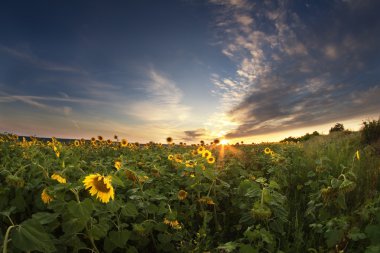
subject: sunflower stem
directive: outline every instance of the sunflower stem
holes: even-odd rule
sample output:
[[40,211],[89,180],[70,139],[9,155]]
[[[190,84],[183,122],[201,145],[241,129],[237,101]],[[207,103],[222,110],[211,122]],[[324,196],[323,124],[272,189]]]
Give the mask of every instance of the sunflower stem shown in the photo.
[[12,228],[17,227],[14,225],[12,225],[8,227],[4,238],[3,245],[3,251],[1,252],[6,253],[7,253],[7,247],[9,235]]

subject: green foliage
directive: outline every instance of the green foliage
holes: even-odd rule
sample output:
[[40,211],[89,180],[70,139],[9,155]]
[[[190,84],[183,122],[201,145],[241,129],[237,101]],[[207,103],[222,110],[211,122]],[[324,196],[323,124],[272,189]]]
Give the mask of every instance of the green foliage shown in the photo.
[[[11,135],[0,136],[0,182],[3,186],[0,190],[0,243],[5,252],[237,252],[297,252],[378,252],[380,247],[380,200],[378,193],[380,189],[379,176],[380,159],[372,146],[362,146],[360,133],[339,133],[325,136],[314,133],[306,136],[298,143],[290,142],[232,146],[204,145],[216,159],[215,163],[210,163],[200,154],[193,153],[199,147],[180,145],[161,145],[153,143],[120,147],[117,143],[95,142],[82,142],[79,146],[69,142],[61,143],[56,140],[45,142],[34,138],[22,140]],[[114,192],[114,200],[104,203],[84,189],[83,181],[86,176],[95,173],[110,177]],[[51,178],[54,173],[66,179],[67,183],[61,183]],[[40,198],[43,191],[50,197],[49,201]],[[116,161],[120,162],[118,170],[115,166]],[[173,161],[167,158],[173,154]],[[186,161],[193,161],[190,166]]]
[[310,140],[313,137],[318,136],[320,135],[318,131],[315,131],[311,134],[307,133],[304,135],[300,137],[288,137],[280,141],[280,143],[293,142],[297,143],[298,142],[302,142]]
[[345,130],[343,124],[339,123],[336,123],[333,127],[331,127],[329,131],[330,133],[335,132],[341,132]]
[[366,121],[363,122],[363,126],[361,130],[361,139],[364,144],[372,144],[377,142],[380,138],[380,117],[378,120]]

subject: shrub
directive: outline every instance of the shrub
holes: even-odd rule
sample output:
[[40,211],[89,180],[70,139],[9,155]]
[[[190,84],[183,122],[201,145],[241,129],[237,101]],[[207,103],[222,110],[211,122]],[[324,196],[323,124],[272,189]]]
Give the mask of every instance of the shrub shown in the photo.
[[367,121],[363,122],[363,126],[361,130],[361,138],[363,143],[368,144],[376,143],[380,138],[380,117],[379,120],[377,120]]
[[329,130],[330,133],[335,132],[340,132],[344,131],[344,127],[343,124],[339,123],[336,123],[334,127],[330,128],[330,132]]

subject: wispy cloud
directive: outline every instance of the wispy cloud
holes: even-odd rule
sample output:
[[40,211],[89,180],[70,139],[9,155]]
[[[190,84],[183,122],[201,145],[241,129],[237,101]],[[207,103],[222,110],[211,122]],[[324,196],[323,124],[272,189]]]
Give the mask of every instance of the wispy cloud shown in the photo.
[[[215,92],[220,98],[221,113],[237,125],[226,134],[230,138],[243,137],[326,123],[351,118],[368,113],[379,113],[380,101],[374,97],[379,95],[378,83],[374,82],[379,76],[375,59],[380,55],[375,45],[380,42],[380,20],[367,2],[353,6],[349,3],[336,1],[328,4],[333,10],[317,25],[305,14],[294,8],[291,3],[284,1],[264,1],[241,8],[245,2],[215,0],[211,2],[221,5],[221,15],[216,20],[221,34],[225,34],[224,43],[220,51],[236,64],[236,73],[231,76],[213,75],[212,80],[216,88]],[[316,12],[313,17],[324,9],[315,2],[314,6],[301,6],[305,12]]]
[[189,115],[190,107],[182,104],[181,101],[183,94],[174,81],[169,79],[155,70],[150,70],[148,73],[149,81],[145,83],[142,89],[147,97],[147,99],[136,101],[134,101],[127,106],[126,114],[131,115],[147,122],[154,121],[184,121]]
[[86,74],[86,72],[82,69],[70,66],[64,64],[60,64],[55,62],[45,60],[29,52],[27,52],[4,46],[4,45],[0,44],[0,52],[3,52],[9,55],[31,64],[35,67],[51,71],[69,72],[74,73]]

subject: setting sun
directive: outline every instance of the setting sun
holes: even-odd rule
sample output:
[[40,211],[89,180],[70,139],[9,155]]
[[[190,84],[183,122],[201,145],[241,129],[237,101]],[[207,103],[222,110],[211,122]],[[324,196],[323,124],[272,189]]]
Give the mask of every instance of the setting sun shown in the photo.
[[220,144],[222,145],[226,145],[230,142],[228,141],[230,140],[224,139],[220,141]]

